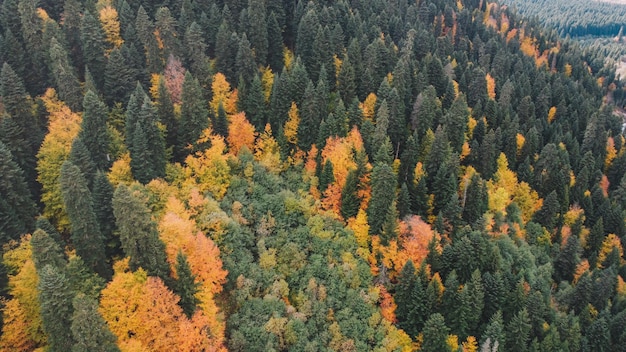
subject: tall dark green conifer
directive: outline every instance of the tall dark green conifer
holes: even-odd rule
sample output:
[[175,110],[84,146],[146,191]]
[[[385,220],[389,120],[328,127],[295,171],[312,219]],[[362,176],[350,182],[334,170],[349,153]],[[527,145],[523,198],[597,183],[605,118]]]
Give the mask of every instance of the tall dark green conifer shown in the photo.
[[68,280],[62,269],[49,265],[45,265],[41,270],[39,274],[39,300],[41,312],[41,316],[44,330],[47,336],[48,350],[52,352],[63,352],[70,351],[74,343],[70,326],[73,312],[72,300],[74,295],[70,288]]
[[[182,161],[191,152],[195,149],[197,141],[203,130],[209,126],[209,121],[207,105],[203,98],[201,88],[197,79],[193,78],[190,73],[186,73],[182,90],[182,98],[180,124],[178,130],[177,153],[177,160]],[[187,149],[188,144],[194,147],[190,150]]]
[[85,95],[83,102],[84,113],[79,136],[87,148],[96,167],[101,170],[107,170],[111,164],[109,153],[109,148],[110,138],[106,122],[108,113],[106,105],[102,102],[94,92],[88,91]]
[[165,246],[158,236],[157,226],[151,218],[150,212],[146,206],[142,201],[132,194],[130,189],[126,186],[122,184],[116,189],[113,199],[113,208],[116,222],[120,232],[120,240],[125,253],[130,259],[130,266],[132,270],[136,270],[140,267],[147,271],[148,275],[157,276],[169,282],[169,265],[166,261],[165,250]]
[[90,189],[91,189],[96,171],[96,167],[91,157],[91,155],[82,141],[80,137],[74,139],[70,152],[68,160],[79,168],[85,179]]
[[111,270],[106,260],[103,238],[96,217],[93,207],[93,199],[84,177],[79,168],[74,165],[71,162],[67,161],[62,165],[60,179],[62,196],[65,207],[71,223],[71,239],[76,249],[77,254],[84,260],[87,266],[106,279],[111,277]]
[[49,49],[50,63],[50,68],[59,97],[62,100],[74,111],[81,111],[82,95],[80,84],[69,59],[67,50],[58,42],[56,38],[52,38]]
[[98,19],[88,11],[85,11],[82,19],[81,28],[81,37],[84,61],[89,68],[91,72],[98,89],[102,89],[104,85],[105,62],[104,47],[105,49],[104,38],[104,32]]
[[72,347],[72,352],[116,352],[120,351],[116,344],[116,337],[109,329],[107,324],[98,311],[98,304],[97,300],[86,296],[82,294],[78,294],[73,300],[73,312],[70,327],[75,344]]
[[37,209],[30,192],[25,181],[23,172],[20,168],[13,160],[11,153],[4,144],[0,141],[0,194],[2,194],[0,206],[0,235],[3,241],[13,239],[17,240],[21,235],[33,229],[34,223],[34,219]]
[[115,48],[109,53],[108,60],[105,67],[104,74],[104,91],[107,103],[111,106],[117,103],[127,102],[134,87],[136,75],[135,75],[129,62],[128,63],[122,54],[122,49]]
[[56,241],[44,231],[38,228],[33,234],[31,238],[31,248],[33,261],[37,270],[41,272],[47,264],[48,265],[60,270],[64,268],[67,263],[65,258],[65,254],[62,249]]
[[199,283],[195,282],[196,275],[193,275],[186,257],[181,251],[179,251],[176,260],[176,273],[178,277],[174,286],[174,292],[180,296],[179,304],[189,319],[193,314],[199,301],[195,296],[198,291]]

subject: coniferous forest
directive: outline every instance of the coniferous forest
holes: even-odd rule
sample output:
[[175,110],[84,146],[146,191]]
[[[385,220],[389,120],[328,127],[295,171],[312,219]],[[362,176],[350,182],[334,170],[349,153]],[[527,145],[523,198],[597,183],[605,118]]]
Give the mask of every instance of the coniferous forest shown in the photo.
[[0,7],[0,236],[1,351],[436,351],[626,351],[626,141],[615,105],[624,104],[624,88],[600,55],[591,53],[499,5],[482,0],[63,0],[2,0]]

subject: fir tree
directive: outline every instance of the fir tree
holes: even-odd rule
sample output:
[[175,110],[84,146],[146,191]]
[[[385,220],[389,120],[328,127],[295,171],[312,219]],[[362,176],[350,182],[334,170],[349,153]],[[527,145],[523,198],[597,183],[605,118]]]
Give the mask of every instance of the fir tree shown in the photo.
[[85,95],[83,102],[84,113],[79,136],[90,154],[91,158],[97,169],[105,171],[109,169],[110,163],[109,150],[110,138],[106,121],[108,113],[106,105],[102,102],[94,92],[88,91]]
[[367,213],[370,226],[370,234],[380,234],[386,219],[386,215],[392,204],[394,203],[397,183],[396,174],[395,176],[389,164],[378,161],[372,170],[371,178],[372,194]]
[[104,87],[105,59],[104,50],[105,46],[104,41],[104,33],[100,23],[94,15],[88,11],[85,11],[82,19],[81,28],[81,39],[84,59],[86,64],[89,68],[98,89],[102,89]]
[[73,140],[68,160],[79,168],[86,181],[89,188],[91,189],[96,171],[96,167],[91,157],[91,155],[79,136]]
[[422,351],[427,352],[443,352],[450,351],[450,347],[447,345],[447,341],[449,329],[446,325],[444,318],[441,314],[435,313],[428,318],[424,325]]
[[195,146],[198,139],[203,130],[207,128],[209,123],[207,105],[202,96],[202,91],[200,86],[198,80],[193,78],[188,72],[183,83],[180,124],[178,132],[178,141],[179,155],[183,156],[189,153],[183,150],[189,145]]
[[37,229],[33,234],[31,238],[32,257],[36,268],[41,272],[47,264],[59,270],[62,270],[66,264],[65,254],[60,246],[54,239],[41,229]]
[[132,70],[132,67],[122,54],[123,47],[122,49],[113,49],[110,53],[104,71],[104,90],[107,103],[111,106],[119,102],[127,102],[134,87],[134,81],[136,76]]
[[148,209],[139,198],[133,195],[128,187],[122,184],[118,186],[114,194],[113,201],[113,210],[120,233],[120,241],[125,253],[130,259],[130,266],[132,270],[136,270],[140,267],[144,269],[149,275],[161,277],[165,282],[169,281],[169,266],[166,261],[164,244],[159,238],[156,224],[152,221],[150,213]]
[[60,179],[62,196],[65,207],[70,220],[72,233],[71,238],[77,252],[89,267],[104,278],[109,278],[111,275],[111,271],[106,261],[103,239],[95,214],[93,207],[93,200],[84,177],[78,168],[70,162],[66,160],[62,165]]
[[39,298],[43,327],[48,338],[48,350],[54,352],[59,352],[70,351],[74,342],[70,328],[73,311],[72,303],[73,295],[68,284],[68,280],[62,270],[50,265],[45,265],[40,272],[40,278],[38,287],[39,291]]
[[50,60],[50,70],[52,73],[58,93],[60,99],[66,102],[67,105],[74,111],[80,111],[82,98],[81,88],[79,82],[72,66],[66,49],[62,47],[55,37],[51,39],[49,52]]
[[228,132],[228,118],[224,107],[221,101],[218,106],[217,113],[213,126],[215,133],[227,138]]
[[196,309],[196,307],[199,302],[195,295],[198,291],[199,283],[195,283],[196,275],[192,274],[189,264],[185,255],[179,250],[176,260],[176,273],[178,277],[174,286],[174,292],[180,296],[179,304],[187,316],[187,317],[191,318]]
[[98,172],[95,176],[93,184],[93,189],[92,193],[94,204],[94,210],[98,224],[102,234],[106,252],[108,257],[112,257],[120,252],[119,237],[115,233],[116,229],[115,224],[115,218],[113,213],[112,202],[114,188],[108,179],[106,174],[102,172]]
[[11,239],[17,240],[19,236],[33,229],[34,223],[34,219],[37,209],[30,192],[25,181],[23,172],[18,165],[14,162],[11,154],[7,147],[0,141],[0,193],[2,194],[0,208],[0,235],[4,241]]
[[340,210],[341,214],[344,219],[348,219],[356,216],[360,207],[361,200],[358,195],[358,185],[359,187],[358,170],[352,170],[348,173],[341,195],[341,205]]
[[97,300],[88,297],[82,294],[80,294],[73,298],[73,311],[70,328],[75,342],[70,351],[75,352],[116,352],[120,351],[116,344],[116,336],[112,333],[104,320],[98,311],[98,307]]

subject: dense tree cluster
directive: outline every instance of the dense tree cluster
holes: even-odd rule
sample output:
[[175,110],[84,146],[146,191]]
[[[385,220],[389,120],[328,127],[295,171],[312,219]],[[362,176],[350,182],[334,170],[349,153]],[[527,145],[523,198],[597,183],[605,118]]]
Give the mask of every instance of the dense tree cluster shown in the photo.
[[600,57],[537,26],[496,3],[475,0],[357,1],[227,0],[194,1],[100,0],[3,0],[0,7],[0,211],[2,322],[0,350],[22,351],[350,351],[615,351],[626,344],[626,258],[626,141],[614,103],[625,99],[624,88]]
[[521,15],[537,19],[547,27],[555,29],[560,35],[565,36],[569,35],[574,37],[591,35],[596,36],[615,36],[623,30],[626,16],[626,6],[618,1],[594,1],[590,2],[582,0],[533,0],[529,1],[523,0],[505,0],[501,2],[510,5],[516,9]]

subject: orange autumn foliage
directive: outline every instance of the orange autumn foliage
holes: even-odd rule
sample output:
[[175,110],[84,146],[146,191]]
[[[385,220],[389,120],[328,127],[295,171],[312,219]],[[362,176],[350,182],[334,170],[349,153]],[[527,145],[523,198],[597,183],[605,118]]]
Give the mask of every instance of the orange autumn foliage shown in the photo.
[[496,96],[495,87],[496,89],[496,83],[494,78],[488,73],[486,75],[487,89],[487,93],[490,99],[495,100]]
[[376,286],[380,291],[380,300],[381,314],[383,318],[391,323],[396,323],[397,321],[395,313],[397,306],[392,296],[388,292],[383,285],[378,285]]
[[434,237],[438,237],[432,229],[429,224],[425,222],[418,216],[413,215],[400,223],[400,232],[399,241],[401,249],[398,253],[398,267],[402,268],[410,258],[413,262],[418,267],[428,254],[428,244]]
[[103,291],[99,310],[112,332],[117,336],[121,351],[147,350],[152,351],[225,351],[222,342],[209,330],[210,321],[203,312],[199,311],[189,320],[178,305],[179,298],[165,286],[160,278],[150,277],[141,269],[133,273],[128,270],[128,258],[116,263],[116,273],[111,281]]
[[324,209],[333,210],[335,214],[339,214],[341,191],[345,184],[348,173],[352,170],[356,169],[357,165],[354,159],[355,152],[363,151],[363,142],[360,133],[355,126],[346,137],[328,137],[326,145],[322,151],[322,163],[331,162],[333,166],[333,174],[335,182],[330,185],[324,194],[325,198],[323,204]]
[[241,112],[234,115],[230,116],[230,122],[228,128],[228,134],[227,141],[232,154],[237,155],[242,147],[246,146],[251,151],[253,150],[256,137],[255,127],[247,120],[244,112]]

